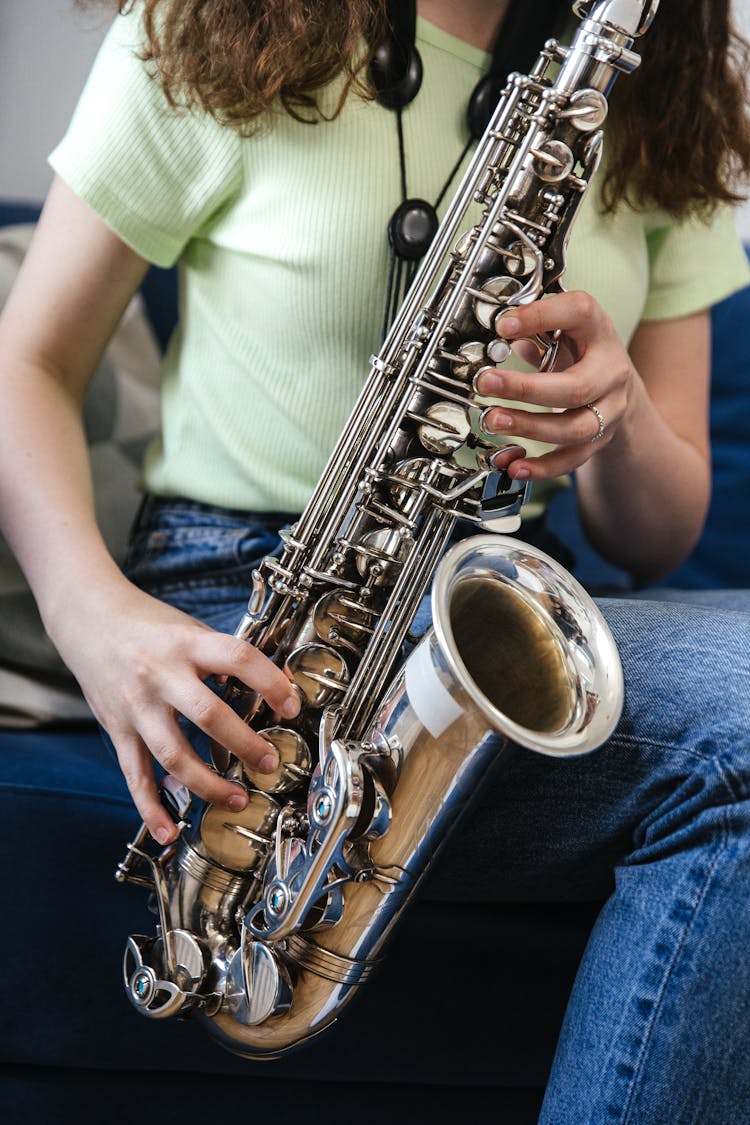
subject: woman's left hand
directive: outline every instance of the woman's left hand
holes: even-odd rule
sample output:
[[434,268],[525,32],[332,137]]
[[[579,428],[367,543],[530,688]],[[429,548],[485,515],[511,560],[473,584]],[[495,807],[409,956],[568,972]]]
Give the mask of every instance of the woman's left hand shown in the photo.
[[541,413],[504,405],[489,407],[483,412],[482,427],[489,435],[507,435],[515,440],[531,439],[554,445],[554,449],[539,456],[517,458],[508,467],[508,474],[515,479],[541,480],[563,475],[580,467],[612,439],[627,410],[636,370],[608,315],[593,297],[583,291],[558,293],[506,313],[500,320],[502,337],[512,342],[561,331],[559,358],[551,371],[542,373],[492,369],[484,371],[476,383],[481,396],[546,407]]

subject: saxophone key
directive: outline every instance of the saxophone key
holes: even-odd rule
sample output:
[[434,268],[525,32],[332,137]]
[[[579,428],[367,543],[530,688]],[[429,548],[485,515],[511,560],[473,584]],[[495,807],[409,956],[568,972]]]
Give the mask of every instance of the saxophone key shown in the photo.
[[247,932],[243,930],[242,942],[229,964],[223,1008],[236,1019],[249,1027],[259,1026],[271,1016],[288,1010],[292,1002],[292,984],[287,970],[271,948],[261,941],[252,940]]
[[481,326],[488,329],[492,329],[494,320],[499,308],[507,307],[511,298],[517,294],[521,287],[519,279],[509,276],[496,276],[488,279],[479,290],[467,287],[467,293],[475,298],[474,311],[476,319]]
[[558,183],[567,179],[574,166],[575,160],[573,152],[568,145],[561,141],[550,139],[538,147],[531,149],[534,165],[534,172],[544,183]]
[[273,797],[266,793],[251,789],[248,793],[248,805],[238,813],[233,813],[214,805],[208,805],[201,822],[200,837],[202,846],[210,858],[227,870],[238,872],[250,872],[262,864],[273,844],[276,822],[281,806]]
[[[511,345],[505,340],[498,337],[490,342],[487,347],[487,354],[488,358],[495,367],[506,362],[510,356],[512,351]],[[482,372],[477,372],[478,376]]]
[[474,226],[462,234],[455,243],[453,254],[455,260],[461,262],[465,260],[480,236],[482,229],[478,226]]
[[357,568],[361,576],[373,580],[375,586],[379,586],[392,579],[395,570],[400,568],[408,552],[408,545],[412,538],[408,529],[404,527],[399,529],[384,528],[366,534],[354,547]]
[[244,766],[244,774],[253,787],[270,795],[288,791],[297,787],[308,778],[312,768],[312,756],[308,745],[302,735],[288,727],[272,726],[259,731],[260,736],[266,739],[278,753],[279,765],[276,770],[269,774],[263,774]]
[[419,440],[424,448],[429,452],[440,455],[449,455],[464,445],[471,431],[471,424],[467,409],[460,404],[444,401],[435,403],[428,407],[422,416],[408,410],[408,416],[419,423],[417,430]]
[[537,257],[521,240],[516,240],[507,247],[503,248],[498,251],[503,257],[509,274],[514,277],[526,277],[532,273],[536,265]]
[[393,503],[404,516],[412,517],[422,504],[422,484],[434,477],[434,470],[432,462],[425,458],[407,458],[398,465],[397,469],[387,477],[390,497]]
[[470,382],[477,370],[486,363],[485,345],[482,341],[471,340],[461,345],[455,355],[448,357],[453,360],[451,369],[455,377],[465,383]]
[[204,1000],[197,992],[205,977],[208,963],[207,954],[201,943],[189,932],[178,928],[168,934],[169,945],[174,963],[171,967],[164,963],[169,960],[163,938],[148,938],[142,935],[133,935],[128,940],[123,961],[123,974],[127,995],[133,1005],[144,1015],[159,1019],[186,1012]]
[[560,111],[559,118],[568,120],[578,131],[587,132],[596,130],[603,124],[608,112],[607,101],[600,92],[589,88],[577,91],[573,93],[567,106]]
[[289,656],[286,667],[300,693],[303,705],[314,710],[320,710],[346,689],[349,679],[349,669],[342,655],[326,645],[311,643],[296,649]]
[[352,649],[358,654],[373,632],[373,620],[377,615],[375,611],[340,591],[335,591],[326,595],[318,601],[313,612],[313,621],[316,633],[322,642]]

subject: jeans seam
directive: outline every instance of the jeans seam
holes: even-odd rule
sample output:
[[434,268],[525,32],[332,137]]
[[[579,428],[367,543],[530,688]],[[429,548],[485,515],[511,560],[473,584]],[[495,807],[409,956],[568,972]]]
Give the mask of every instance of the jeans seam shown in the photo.
[[699,892],[694,902],[690,917],[683,926],[680,938],[676,945],[671,959],[661,979],[654,1005],[646,1021],[646,1030],[636,1062],[633,1068],[633,1073],[620,1118],[622,1125],[628,1125],[629,1120],[637,1123],[630,1115],[639,1077],[655,1025],[662,1007],[666,990],[694,923],[697,914],[705,898],[722,854],[726,849],[729,833],[726,808],[722,813],[722,835]]
[[[708,752],[704,753],[691,747],[678,745],[673,741],[663,741],[646,736],[642,737],[625,734],[616,733],[610,739],[608,744],[620,745],[624,748],[640,750],[647,748],[674,753],[675,751],[703,762],[717,763],[717,755]],[[732,798],[737,796],[731,788],[725,776],[723,767],[721,767],[722,777],[730,791]]]
[[717,755],[715,761],[717,767],[721,773],[722,779],[733,801],[738,802],[746,800],[748,796],[748,786],[746,782],[744,784],[738,776],[733,766],[731,761],[725,762],[724,755]]

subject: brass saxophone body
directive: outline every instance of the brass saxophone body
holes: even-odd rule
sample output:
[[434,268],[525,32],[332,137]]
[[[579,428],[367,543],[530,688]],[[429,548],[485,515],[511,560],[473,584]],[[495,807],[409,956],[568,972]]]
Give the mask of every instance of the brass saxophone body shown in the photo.
[[[557,756],[586,754],[607,739],[619,718],[622,690],[619,658],[606,625],[586,592],[552,559],[502,533],[517,530],[526,489],[494,466],[497,450],[478,429],[472,386],[481,368],[500,364],[509,352],[497,319],[507,310],[558,288],[569,233],[599,161],[608,92],[617,74],[639,65],[632,41],[649,27],[659,0],[604,0],[573,5],[581,22],[569,47],[549,40],[529,75],[512,75],[422,266],[378,356],[339,442],[299,522],[285,534],[282,555],[266,559],[254,576],[253,595],[237,632],[289,671],[302,703],[297,720],[280,723],[253,692],[233,681],[225,697],[280,753],[275,775],[252,774],[217,746],[213,765],[248,788],[250,803],[239,815],[196,801],[168,776],[162,790],[181,831],[175,844],[158,850],[142,825],[116,876],[150,889],[159,918],[156,936],[130,936],[124,960],[125,988],[136,1009],[153,1018],[191,1014],[225,1047],[248,1058],[273,1058],[329,1027],[378,962],[384,942],[444,840],[502,749],[510,744]],[[416,643],[409,629],[432,581],[432,625]],[[467,537],[444,553],[458,519],[491,533]],[[541,368],[551,365],[558,342],[554,336],[538,340]]]

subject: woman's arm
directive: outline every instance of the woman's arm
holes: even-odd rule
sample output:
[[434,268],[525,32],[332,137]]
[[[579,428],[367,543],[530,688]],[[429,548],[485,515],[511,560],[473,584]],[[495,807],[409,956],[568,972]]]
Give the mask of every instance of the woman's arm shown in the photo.
[[709,432],[710,318],[707,311],[678,319],[641,323],[629,347],[633,370],[627,410],[609,443],[577,473],[581,519],[590,541],[603,555],[644,580],[655,579],[675,568],[689,554],[702,532],[710,501],[711,477]]
[[55,180],[15,286],[0,317],[0,408],[4,422],[4,439],[0,448],[0,492],[4,530],[28,576],[48,628],[90,568],[113,574],[116,566],[107,554],[95,523],[91,483],[80,409],[87,385],[105,346],[127,304],[146,272],[147,263],[127,248],[60,180]]
[[[583,292],[553,295],[503,317],[503,334],[514,340],[562,328],[572,362],[563,370],[550,373],[491,372],[483,375],[478,388],[484,393],[555,409],[542,413],[497,407],[489,411],[484,421],[489,432],[550,442],[556,448],[540,457],[516,460],[508,469],[511,476],[542,480],[576,470],[582,523],[592,543],[606,558],[643,579],[652,579],[674,568],[689,553],[703,527],[710,495],[710,461],[708,427],[710,324],[708,311],[673,320],[641,323],[627,352],[617,336],[611,321],[595,300]],[[586,404],[594,404],[604,423],[604,435],[598,439],[599,415]]]
[[243,792],[201,763],[180,731],[175,717],[180,712],[250,765],[257,766],[274,751],[202,683],[211,674],[232,675],[258,690],[276,711],[297,713],[297,701],[284,674],[250,645],[214,631],[140,591],[126,580],[109,554],[97,528],[81,407],[86,388],[104,347],[146,271],[147,263],[126,245],[61,180],[54,181],[37,232],[0,321],[0,415],[4,424],[0,447],[0,512],[3,528],[28,577],[49,634],[80,683],[92,710],[111,735],[133,799],[153,835],[167,841],[176,832],[157,795],[150,754],[189,788],[214,803],[247,802]]

